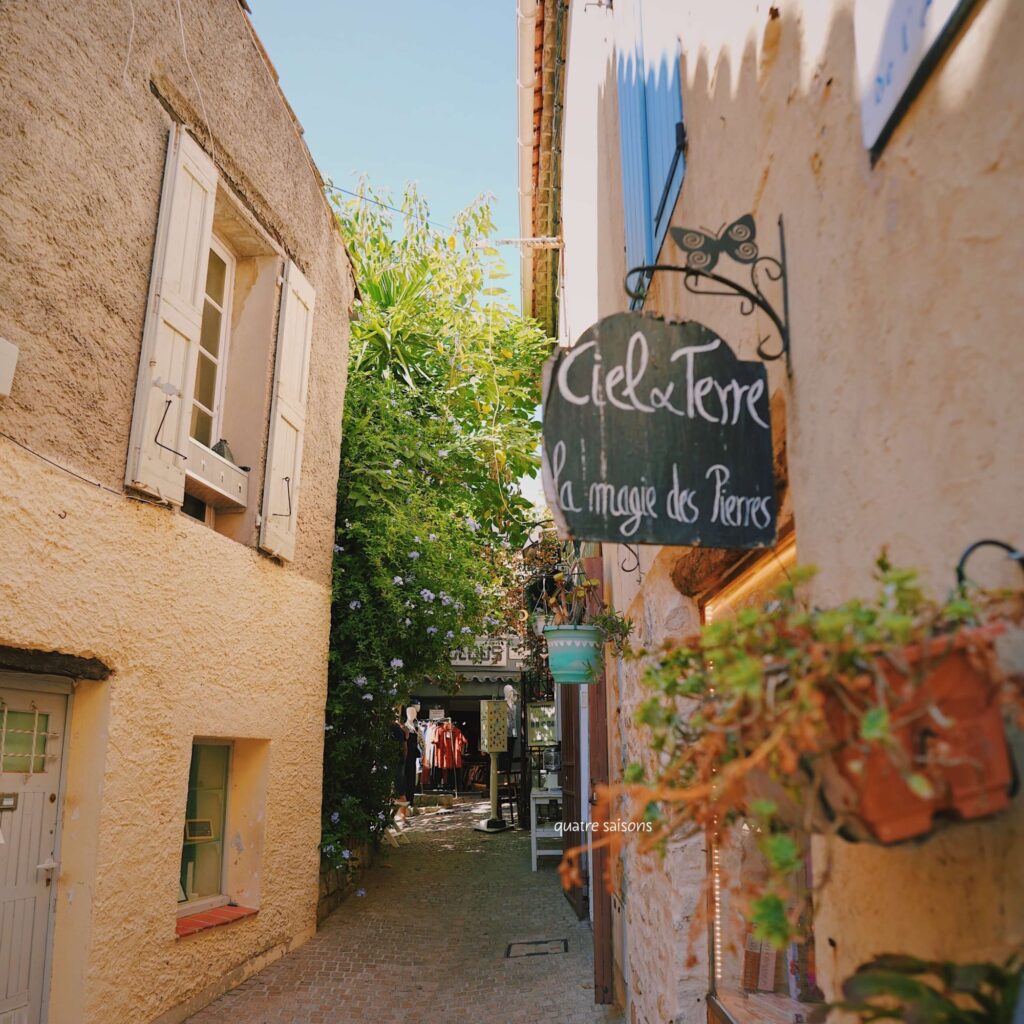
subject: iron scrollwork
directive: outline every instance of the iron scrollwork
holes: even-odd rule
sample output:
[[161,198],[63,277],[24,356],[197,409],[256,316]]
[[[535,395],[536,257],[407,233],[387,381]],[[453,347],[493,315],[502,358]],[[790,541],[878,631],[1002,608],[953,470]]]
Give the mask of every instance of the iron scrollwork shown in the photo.
[[[716,234],[696,229],[672,227],[669,234],[686,256],[683,266],[659,263],[634,267],[627,272],[624,285],[631,300],[642,301],[655,271],[682,272],[686,289],[696,295],[710,295],[740,298],[740,313],[748,317],[758,308],[770,319],[778,332],[781,345],[777,351],[767,349],[768,337],[760,339],[756,352],[762,360],[771,361],[788,356],[790,347],[788,298],[783,217],[779,215],[779,258],[761,255],[756,242],[756,226],[752,214],[746,214],[723,228]],[[715,268],[721,255],[729,256],[734,262],[749,267],[750,286],[721,275]],[[781,315],[765,296],[762,286],[762,275],[770,282],[781,282],[783,306]],[[640,274],[640,285],[631,288],[630,280]],[[719,288],[700,285],[703,280],[714,282]]]

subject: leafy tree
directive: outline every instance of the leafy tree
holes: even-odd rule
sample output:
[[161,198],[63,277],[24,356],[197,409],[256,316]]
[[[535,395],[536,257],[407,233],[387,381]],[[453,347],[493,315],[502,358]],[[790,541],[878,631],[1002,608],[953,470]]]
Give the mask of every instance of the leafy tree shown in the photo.
[[507,613],[503,599],[517,551],[532,517],[516,481],[537,468],[540,366],[552,345],[537,325],[520,317],[496,283],[506,274],[487,240],[493,229],[489,206],[480,200],[458,215],[451,235],[431,228],[426,204],[412,188],[404,194],[401,231],[383,208],[367,202],[337,203],[337,217],[355,266],[359,294],[353,325],[338,496],[324,786],[324,853],[332,860],[342,857],[344,840],[377,840],[390,819],[390,794],[400,750],[389,733],[396,709],[423,680],[448,680],[452,652],[473,637],[497,628]]

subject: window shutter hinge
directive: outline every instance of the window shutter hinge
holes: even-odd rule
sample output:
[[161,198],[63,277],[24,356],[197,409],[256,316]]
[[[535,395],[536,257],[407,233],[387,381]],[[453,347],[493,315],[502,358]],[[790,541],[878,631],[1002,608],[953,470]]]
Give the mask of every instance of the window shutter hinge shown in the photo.
[[684,121],[678,121],[675,126],[676,138],[676,149],[685,152],[688,146],[688,137]]

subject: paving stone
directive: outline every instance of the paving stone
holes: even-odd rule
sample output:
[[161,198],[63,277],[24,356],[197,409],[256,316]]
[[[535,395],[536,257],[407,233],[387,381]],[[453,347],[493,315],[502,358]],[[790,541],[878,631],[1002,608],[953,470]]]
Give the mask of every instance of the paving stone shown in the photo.
[[[189,1019],[188,1024],[433,1024],[611,1024],[622,1019],[613,1009],[593,1005],[592,934],[588,923],[577,921],[561,891],[555,858],[541,860],[538,873],[530,872],[529,834],[513,831],[489,836],[472,830],[473,822],[487,816],[488,804],[465,805],[416,817],[405,834],[400,849],[389,849],[361,881],[366,897],[349,896],[307,944],[273,964]],[[509,943],[564,939],[569,943],[567,953],[505,959]]]

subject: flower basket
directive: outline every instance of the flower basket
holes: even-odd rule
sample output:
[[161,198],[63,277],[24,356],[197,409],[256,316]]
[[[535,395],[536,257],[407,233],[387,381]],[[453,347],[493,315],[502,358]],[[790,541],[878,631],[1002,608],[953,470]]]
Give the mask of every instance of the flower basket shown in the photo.
[[[999,701],[1000,683],[990,664],[993,639],[1002,631],[999,625],[968,629],[904,649],[900,667],[895,659],[879,662],[890,690],[891,745],[887,750],[878,742],[866,743],[859,734],[860,718],[870,698],[847,694],[848,707],[835,696],[827,702],[825,712],[831,733],[839,745],[824,773],[823,797],[834,814],[855,822],[852,838],[873,839],[888,845],[932,832],[935,816],[966,820],[997,814],[1009,804],[1015,780]],[[911,789],[906,772],[922,773],[930,785]],[[864,826],[865,834],[857,835],[856,822]]]
[[566,685],[582,685],[596,682],[601,668],[604,635],[601,629],[593,625],[547,625],[543,631],[548,644],[548,663],[551,674],[556,683]]

